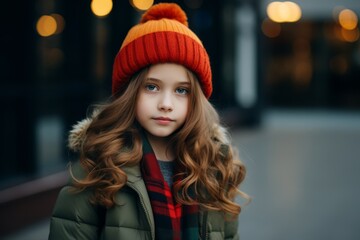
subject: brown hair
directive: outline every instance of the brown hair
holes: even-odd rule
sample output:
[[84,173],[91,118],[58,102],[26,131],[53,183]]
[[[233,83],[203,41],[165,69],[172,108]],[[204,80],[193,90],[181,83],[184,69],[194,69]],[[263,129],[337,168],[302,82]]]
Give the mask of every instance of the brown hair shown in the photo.
[[[173,136],[172,140],[175,152],[181,171],[177,175],[182,181],[175,181],[173,186],[176,200],[183,204],[192,204],[197,203],[203,208],[218,210],[233,214],[238,214],[242,208],[233,200],[238,193],[246,197],[238,188],[239,184],[243,181],[246,172],[244,165],[240,162],[231,145],[226,131],[220,124],[218,114],[203,94],[200,86],[194,74],[189,71],[188,76],[191,83],[189,98],[189,111],[185,123]],[[142,144],[135,117],[135,109],[138,90],[143,82],[148,71],[148,67],[130,80],[127,87],[115,99],[100,107],[100,111],[94,118],[87,129],[84,139],[80,148],[80,162],[87,173],[86,178],[79,180],[73,176],[75,188],[79,190],[90,188],[94,189],[93,202],[109,207],[115,204],[115,194],[126,184],[127,178],[126,173],[122,170],[122,166],[130,166],[138,164],[142,158]],[[190,191],[194,191],[195,196],[191,195]]]

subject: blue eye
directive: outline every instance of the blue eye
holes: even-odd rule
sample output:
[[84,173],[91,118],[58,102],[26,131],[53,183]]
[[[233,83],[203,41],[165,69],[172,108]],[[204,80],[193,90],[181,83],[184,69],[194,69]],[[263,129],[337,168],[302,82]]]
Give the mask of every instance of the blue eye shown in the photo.
[[176,93],[183,95],[187,95],[189,92],[190,91],[186,88],[177,88],[176,91]]
[[158,87],[156,85],[152,84],[147,84],[145,87],[146,90],[151,91],[158,91]]

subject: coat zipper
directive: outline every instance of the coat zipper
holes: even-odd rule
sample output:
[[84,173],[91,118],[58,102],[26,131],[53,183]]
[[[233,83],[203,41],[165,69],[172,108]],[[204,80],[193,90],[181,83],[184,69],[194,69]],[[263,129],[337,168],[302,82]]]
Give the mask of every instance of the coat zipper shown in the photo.
[[208,238],[207,223],[208,212],[206,211],[204,211],[203,216],[202,228],[201,237],[202,240],[207,240]]
[[140,202],[143,208],[148,221],[150,226],[151,234],[153,240],[155,240],[155,231],[152,223],[151,222],[150,215],[145,206],[145,204],[142,196],[140,192],[141,191],[138,191],[135,187],[130,184],[127,184],[130,188],[134,190],[138,195],[140,200]]

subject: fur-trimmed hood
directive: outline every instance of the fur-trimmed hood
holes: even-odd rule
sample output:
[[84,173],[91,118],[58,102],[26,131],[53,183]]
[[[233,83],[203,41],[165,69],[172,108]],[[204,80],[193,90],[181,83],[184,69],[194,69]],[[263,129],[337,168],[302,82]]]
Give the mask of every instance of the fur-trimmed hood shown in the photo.
[[90,117],[88,117],[78,122],[74,125],[73,124],[72,129],[69,133],[68,140],[68,147],[72,150],[76,152],[78,152],[80,149],[84,141],[87,130],[94,118],[99,114],[100,110],[94,110]]

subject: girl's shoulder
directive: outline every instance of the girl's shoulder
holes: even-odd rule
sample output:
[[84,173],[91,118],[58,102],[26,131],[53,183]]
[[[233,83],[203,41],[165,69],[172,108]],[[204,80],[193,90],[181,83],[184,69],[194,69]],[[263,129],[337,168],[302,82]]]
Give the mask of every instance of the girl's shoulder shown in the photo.
[[50,223],[50,230],[49,239],[55,240],[56,239],[68,239],[72,238],[81,239],[87,236],[86,239],[97,239],[98,226],[102,224],[100,215],[103,211],[101,206],[92,204],[89,199],[91,194],[92,194],[90,190],[86,190],[79,192],[74,192],[71,186],[65,186],[60,191],[56,202],[53,211]]
[[[205,211],[200,211],[199,216],[201,220],[200,225],[201,229],[206,228],[208,229],[208,235],[209,239],[225,239],[239,239],[238,230],[238,216],[229,216],[224,213],[220,211],[210,210],[203,210]],[[206,223],[206,226],[203,225]]]
[[65,186],[60,190],[53,212],[53,218],[59,219],[63,219],[75,222],[84,222],[90,224],[97,225],[98,210],[96,206],[90,202],[91,192],[90,190],[84,190],[80,192],[74,191],[73,187],[69,186]]

